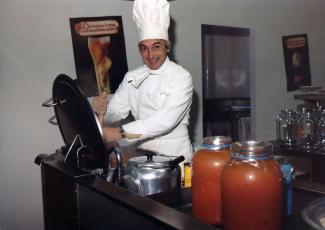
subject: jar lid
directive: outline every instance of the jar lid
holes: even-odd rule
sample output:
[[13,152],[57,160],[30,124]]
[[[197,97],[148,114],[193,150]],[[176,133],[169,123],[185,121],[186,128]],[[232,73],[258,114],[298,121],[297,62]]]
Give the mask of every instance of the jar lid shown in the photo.
[[269,142],[260,141],[252,140],[247,140],[249,141],[236,142],[231,145],[232,157],[243,159],[263,160],[270,159],[274,156],[272,156],[273,150],[273,145]]
[[204,137],[203,140],[203,144],[199,146],[198,150],[199,149],[206,149],[217,150],[222,149],[229,148],[232,143],[232,141],[231,137],[227,136],[210,136],[208,137]]

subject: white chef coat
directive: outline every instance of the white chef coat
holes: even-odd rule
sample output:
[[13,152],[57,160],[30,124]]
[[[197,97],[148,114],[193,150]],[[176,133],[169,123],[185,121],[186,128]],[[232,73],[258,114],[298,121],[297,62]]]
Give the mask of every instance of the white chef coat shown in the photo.
[[173,62],[167,57],[162,66],[157,70],[151,70],[145,65],[127,73],[113,97],[109,102],[107,112],[105,116],[105,122],[116,122],[127,117],[130,111],[135,119],[134,121],[122,126],[127,133],[142,134],[138,139],[126,140],[131,142],[135,141],[142,143],[139,147],[162,154],[176,156],[183,155],[187,162],[191,160],[193,152],[188,133],[189,117],[189,113],[192,100],[193,89],[192,80],[190,73],[180,66]]

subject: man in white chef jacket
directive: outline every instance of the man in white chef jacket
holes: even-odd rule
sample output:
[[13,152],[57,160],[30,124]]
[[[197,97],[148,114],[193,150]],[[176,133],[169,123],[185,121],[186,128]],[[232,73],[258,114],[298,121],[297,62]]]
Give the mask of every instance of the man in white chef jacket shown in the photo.
[[94,99],[92,105],[95,112],[100,115],[105,114],[104,123],[113,123],[126,118],[131,112],[135,120],[120,127],[103,127],[103,133],[104,139],[108,142],[117,142],[123,138],[129,142],[137,142],[142,144],[139,147],[161,154],[176,156],[183,155],[188,162],[192,157],[192,147],[188,136],[189,114],[192,99],[193,87],[191,74],[186,70],[168,59],[167,55],[170,47],[168,36],[168,28],[170,23],[169,10],[169,3],[165,0],[135,0],[133,7],[133,18],[137,25],[139,40],[138,46],[144,65],[139,67],[134,70],[127,73],[116,92],[108,103],[107,96],[104,94]]

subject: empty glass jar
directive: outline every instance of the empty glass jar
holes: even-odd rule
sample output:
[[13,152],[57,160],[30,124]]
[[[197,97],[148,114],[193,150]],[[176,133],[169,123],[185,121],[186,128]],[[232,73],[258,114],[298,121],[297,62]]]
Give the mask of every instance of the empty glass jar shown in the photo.
[[318,121],[316,131],[317,147],[320,152],[325,153],[325,111],[324,109],[321,113],[320,117]]
[[308,104],[301,104],[297,106],[296,118],[297,122],[296,140],[296,144],[297,146],[301,146],[302,137],[303,133],[303,121],[302,121],[304,117],[307,112],[311,112],[312,110],[312,106]]
[[276,140],[279,144],[280,143],[281,137],[281,124],[283,123],[283,119],[285,119],[285,112],[286,114],[285,110],[281,110],[279,114],[277,115],[276,120]]
[[306,150],[311,150],[315,147],[316,137],[316,125],[317,125],[313,117],[311,112],[306,112],[303,117],[300,121],[302,123],[298,126],[300,126],[302,130],[301,129],[302,134],[301,139],[301,147]]
[[292,109],[288,109],[283,111],[278,115],[277,123],[277,127],[279,135],[278,140],[281,146],[290,147],[295,146],[296,144],[297,123],[296,117],[296,113],[291,110]]

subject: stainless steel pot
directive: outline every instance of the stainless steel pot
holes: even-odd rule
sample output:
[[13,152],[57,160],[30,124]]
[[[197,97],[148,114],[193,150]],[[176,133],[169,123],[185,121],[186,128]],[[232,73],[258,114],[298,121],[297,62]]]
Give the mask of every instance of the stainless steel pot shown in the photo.
[[166,191],[177,188],[180,188],[181,184],[181,170],[178,164],[185,160],[184,156],[180,156],[174,159],[170,157],[164,156],[156,156],[152,153],[146,153],[146,156],[142,156],[129,159],[126,166],[124,170],[124,175],[122,178],[123,183],[126,187],[132,191],[136,192],[143,196],[145,196]]

